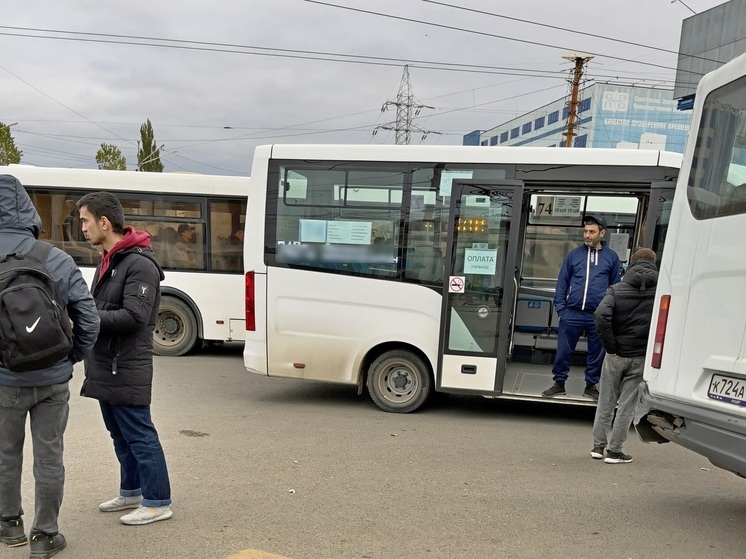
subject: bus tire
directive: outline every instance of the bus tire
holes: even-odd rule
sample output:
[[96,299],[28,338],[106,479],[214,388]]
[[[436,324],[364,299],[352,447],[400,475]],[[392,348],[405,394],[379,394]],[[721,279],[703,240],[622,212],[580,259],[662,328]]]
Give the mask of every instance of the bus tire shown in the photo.
[[426,402],[432,391],[432,380],[428,368],[419,356],[405,350],[391,350],[380,355],[370,366],[367,377],[367,386],[369,394],[376,405],[386,412],[397,413],[408,413],[416,410]]
[[180,299],[170,296],[162,296],[153,334],[154,346],[154,354],[161,356],[180,356],[186,354],[194,348],[197,342],[197,334],[198,330],[196,317],[190,307]]

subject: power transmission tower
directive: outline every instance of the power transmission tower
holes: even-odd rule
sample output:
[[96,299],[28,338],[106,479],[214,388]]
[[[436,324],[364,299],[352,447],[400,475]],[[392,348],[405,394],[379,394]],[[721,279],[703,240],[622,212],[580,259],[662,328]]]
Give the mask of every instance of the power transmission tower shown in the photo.
[[575,135],[575,121],[577,117],[578,100],[580,83],[585,65],[594,57],[590,55],[581,55],[573,53],[562,57],[574,63],[573,76],[571,83],[571,99],[569,103],[569,107],[567,129],[563,134],[566,138],[565,143],[565,147],[573,147],[573,142]]
[[395,145],[411,144],[411,135],[412,131],[422,133],[422,139],[424,140],[428,134],[440,134],[440,132],[435,132],[423,129],[413,124],[413,112],[416,117],[423,108],[435,109],[435,107],[419,104],[415,104],[411,84],[408,65],[405,65],[402,78],[397,96],[396,101],[386,101],[382,107],[381,112],[385,112],[390,107],[396,107],[396,121],[375,127],[373,134],[374,136],[379,129],[391,130],[395,130]]

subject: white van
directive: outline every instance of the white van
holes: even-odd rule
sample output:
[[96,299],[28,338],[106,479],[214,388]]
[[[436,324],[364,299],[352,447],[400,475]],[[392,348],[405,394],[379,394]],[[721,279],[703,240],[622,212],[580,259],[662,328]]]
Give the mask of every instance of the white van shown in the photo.
[[703,78],[697,89],[691,131],[676,189],[661,267],[644,375],[635,421],[637,431],[645,442],[675,442],[708,458],[714,464],[746,478],[746,58],[744,54]]

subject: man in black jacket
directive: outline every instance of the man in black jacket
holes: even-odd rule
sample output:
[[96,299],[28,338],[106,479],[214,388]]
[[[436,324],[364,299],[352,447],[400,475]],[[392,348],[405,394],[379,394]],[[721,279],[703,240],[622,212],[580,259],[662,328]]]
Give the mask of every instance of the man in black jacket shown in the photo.
[[[58,297],[65,305],[72,324],[73,344],[69,354],[50,366],[30,371],[14,372],[0,364],[0,542],[13,547],[25,545],[27,541],[22,518],[21,476],[26,425],[29,416],[34,459],[35,495],[35,514],[30,533],[32,557],[47,559],[62,551],[66,545],[65,537],[58,531],[58,518],[63,496],[65,475],[63,459],[63,439],[69,415],[69,381],[72,377],[74,364],[84,359],[94,345],[99,330],[99,321],[94,302],[80,271],[71,257],[58,248],[52,247],[44,263],[45,272],[54,280]],[[17,253],[26,254],[33,248],[42,228],[42,221],[29,196],[18,180],[10,175],[0,175],[0,255]],[[37,319],[26,330],[43,329],[45,324]]]
[[[599,397],[593,428],[593,449],[590,455],[595,459],[604,458],[604,462],[611,464],[628,463],[632,461],[632,457],[622,452],[622,447],[627,437],[633,418],[638,388],[641,382],[658,276],[655,253],[649,249],[640,249],[631,256],[630,265],[621,282],[611,286],[594,313],[594,321],[606,353],[601,373]],[[615,419],[613,412],[617,408]],[[610,430],[611,436],[607,439]]]
[[167,519],[172,516],[169,478],[164,454],[150,412],[153,371],[153,335],[160,298],[160,281],[165,277],[152,252],[149,233],[125,226],[123,209],[116,196],[107,192],[94,192],[77,201],[83,233],[92,245],[102,245],[103,255],[94,275],[92,291],[101,321],[101,331],[90,357],[86,361],[86,375],[81,394],[99,400],[104,422],[113,440],[115,452],[121,467],[120,495],[99,505],[100,511],[109,512],[137,509],[119,518],[124,525],[139,525]]

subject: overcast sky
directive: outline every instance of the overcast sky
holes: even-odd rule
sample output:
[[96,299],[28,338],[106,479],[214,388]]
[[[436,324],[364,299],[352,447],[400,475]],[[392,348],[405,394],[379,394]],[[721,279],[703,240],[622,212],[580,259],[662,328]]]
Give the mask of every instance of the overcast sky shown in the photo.
[[[380,112],[386,100],[396,100],[405,63],[409,63],[414,102],[424,106],[413,124],[429,133],[423,143],[461,144],[464,133],[489,128],[568,94],[569,63],[561,57],[571,51],[594,54],[586,76],[598,82],[645,83],[672,87],[682,20],[720,4],[723,0],[506,0],[325,0],[202,0],[7,0],[0,29],[0,121],[9,124],[24,164],[95,169],[95,154],[102,142],[118,145],[134,170],[140,125],[150,118],[166,171],[189,171],[213,174],[250,174],[254,146],[271,143],[337,143],[394,144],[394,132],[375,127],[395,122],[396,109]],[[422,143],[422,133],[412,132],[412,143]]]

